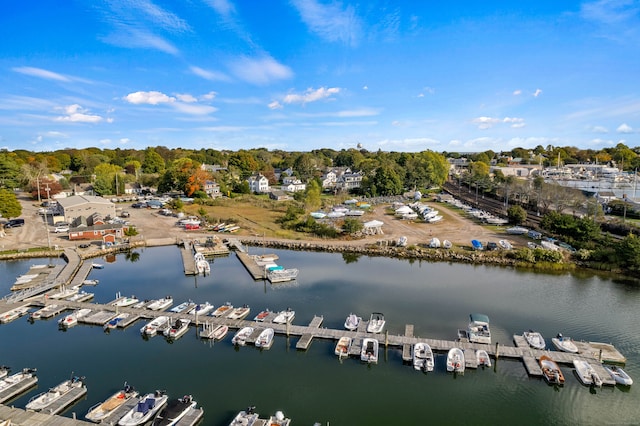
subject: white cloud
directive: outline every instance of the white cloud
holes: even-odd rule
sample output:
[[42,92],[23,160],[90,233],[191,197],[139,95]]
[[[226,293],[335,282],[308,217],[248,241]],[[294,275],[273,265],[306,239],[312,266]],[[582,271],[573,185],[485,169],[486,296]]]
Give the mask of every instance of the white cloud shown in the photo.
[[364,90],[368,90],[369,89],[367,85],[365,85],[365,87],[364,85],[362,89]]
[[321,4],[315,0],[292,0],[293,4],[300,14],[303,22],[308,26],[311,31],[315,33],[320,37],[331,42],[340,42],[349,46],[357,46],[363,33],[361,20],[356,14],[354,9],[351,5],[343,9],[341,3],[335,2],[327,4]]
[[176,94],[176,98],[180,101],[182,102],[189,103],[197,102],[197,99],[193,96],[189,94]]
[[602,126],[593,126],[591,129],[592,132],[597,133],[601,133],[605,134],[608,133],[608,129],[606,127]]
[[44,69],[31,67],[16,67],[11,70],[19,73],[32,76],[46,79],[51,80],[67,82],[71,81],[69,78],[61,74],[50,71]]
[[505,117],[503,120],[504,123],[511,124],[510,128],[520,128],[525,127],[525,123],[523,118],[513,117]]
[[64,111],[65,115],[56,117],[55,119],[56,121],[67,122],[90,123],[97,123],[103,121],[103,117],[97,115],[87,114],[88,111],[77,104],[73,104],[59,109],[61,109]]
[[486,117],[482,116],[484,117],[478,117],[473,119],[472,122],[473,123],[477,125],[479,129],[483,130],[488,129],[492,127],[496,124],[501,122],[501,120],[497,118]]
[[541,93],[542,95],[542,90],[538,88],[533,94],[534,97],[538,97]]
[[165,94],[157,91],[151,91],[147,92],[141,91],[137,91],[139,92],[134,92],[127,95],[123,98],[126,101],[133,104],[146,104],[155,105],[163,103],[173,103],[176,99]]
[[120,144],[128,144],[130,141],[130,139],[128,138],[121,138],[119,141]]
[[522,90],[518,89],[516,90],[514,90],[513,94],[514,96],[518,96],[522,94]]
[[209,105],[188,104],[184,103],[177,102],[171,105],[180,112],[192,115],[206,115],[217,111],[217,108]]
[[294,76],[292,70],[288,67],[279,63],[268,55],[260,58],[253,58],[243,57],[230,64],[230,68],[235,75],[240,79],[256,85],[265,85],[275,81],[289,79]]
[[314,102],[319,100],[329,98],[333,95],[338,94],[341,90],[338,88],[328,88],[323,87],[316,89],[310,88],[306,90],[303,94],[289,94],[284,97],[282,101],[286,104],[291,104],[296,103],[305,104],[310,102]]
[[207,80],[214,81],[230,81],[230,78],[225,74],[220,72],[207,70],[196,66],[191,66],[190,69],[191,72],[196,75]]
[[626,21],[630,21],[637,17],[638,13],[638,8],[635,1],[615,0],[598,0],[596,1],[586,2],[581,5],[581,14],[583,18],[607,25],[618,25]]
[[633,133],[634,130],[628,125],[625,123],[622,124],[615,130],[619,133],[625,133],[625,134],[629,133]]
[[269,102],[268,107],[273,110],[276,109],[281,109],[283,108],[282,103],[281,105],[278,101],[274,101],[270,103]]
[[213,91],[212,91],[200,96],[200,99],[203,100],[213,100],[217,95],[217,93]]

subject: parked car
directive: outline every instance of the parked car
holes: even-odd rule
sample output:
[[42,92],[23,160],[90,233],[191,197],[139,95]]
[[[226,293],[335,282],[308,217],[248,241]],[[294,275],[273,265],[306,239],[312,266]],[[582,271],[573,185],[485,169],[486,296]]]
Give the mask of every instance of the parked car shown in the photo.
[[17,219],[13,219],[9,220],[7,224],[4,226],[7,228],[20,227],[24,225],[25,221],[24,219],[19,218]]
[[126,218],[130,217],[130,213],[127,211],[122,211],[120,214],[121,217]]
[[55,233],[61,233],[68,232],[69,230],[69,226],[67,225],[57,225],[54,230]]
[[494,242],[488,242],[486,248],[487,246],[487,250],[496,250],[498,249],[498,245]]

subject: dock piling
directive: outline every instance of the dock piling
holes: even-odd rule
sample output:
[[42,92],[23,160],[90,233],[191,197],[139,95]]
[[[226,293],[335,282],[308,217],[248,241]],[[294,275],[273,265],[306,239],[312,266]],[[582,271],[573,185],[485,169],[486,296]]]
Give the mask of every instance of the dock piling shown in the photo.
[[499,342],[496,342],[495,357],[497,361],[499,357]]

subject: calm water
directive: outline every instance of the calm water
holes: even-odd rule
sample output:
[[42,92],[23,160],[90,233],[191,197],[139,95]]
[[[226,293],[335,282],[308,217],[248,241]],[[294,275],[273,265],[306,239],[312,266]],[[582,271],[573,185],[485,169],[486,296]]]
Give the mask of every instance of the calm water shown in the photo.
[[[172,295],[177,303],[190,299],[199,302],[249,304],[253,315],[266,307],[277,311],[291,306],[296,312],[295,324],[306,324],[316,315],[324,315],[326,327],[341,328],[350,311],[367,318],[374,311],[384,312],[390,334],[403,334],[405,323],[415,324],[415,335],[452,340],[458,328],[465,328],[469,312],[485,312],[492,320],[493,341],[512,345],[512,335],[531,328],[541,331],[548,340],[559,331],[576,339],[611,342],[628,358],[627,370],[638,383],[630,389],[608,387],[595,391],[581,385],[568,367],[563,367],[568,383],[558,390],[535,378],[529,378],[521,362],[500,359],[492,369],[470,370],[458,377],[445,373],[445,354],[437,354],[435,372],[425,375],[402,363],[400,348],[383,351],[378,365],[367,366],[354,359],[338,360],[333,353],[334,342],[315,339],[307,352],[295,350],[296,339],[277,336],[272,349],[263,352],[251,346],[234,348],[230,342],[232,333],[216,344],[198,339],[194,329],[171,345],[160,336],[144,341],[139,332],[142,320],[125,329],[104,333],[101,327],[80,325],[65,332],[58,330],[56,319],[29,323],[25,317],[0,327],[0,362],[17,370],[23,367],[38,367],[39,387],[11,403],[23,408],[31,396],[60,382],[73,373],[86,376],[88,396],[64,414],[83,416],[90,407],[110,395],[126,381],[143,393],[165,388],[171,397],[191,393],[205,410],[204,425],[227,425],[237,411],[254,404],[263,418],[281,409],[297,425],[313,425],[314,421],[332,425],[421,425],[426,423],[464,425],[527,424],[640,424],[640,344],[639,325],[640,286],[597,277],[551,276],[491,267],[406,261],[381,258],[344,258],[339,254],[311,253],[267,250],[280,256],[279,265],[301,269],[297,285],[273,285],[253,281],[234,255],[215,259],[210,277],[184,277],[179,251],[174,247],[143,249],[136,259],[120,255],[102,270],[94,270],[90,277],[100,279],[100,284],[87,290],[95,293],[95,302],[111,302],[116,292],[148,299]],[[16,277],[40,261],[0,262],[0,294],[7,294]]]

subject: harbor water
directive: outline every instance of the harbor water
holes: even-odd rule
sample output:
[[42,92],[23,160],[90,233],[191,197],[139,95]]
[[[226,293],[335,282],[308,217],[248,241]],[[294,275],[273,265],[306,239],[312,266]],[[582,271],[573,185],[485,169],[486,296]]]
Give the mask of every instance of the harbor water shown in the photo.
[[[171,398],[191,393],[204,409],[203,425],[227,426],[237,412],[251,405],[264,419],[281,409],[294,425],[419,425],[428,424],[467,425],[591,425],[640,423],[640,335],[639,331],[640,284],[635,282],[585,274],[545,274],[479,265],[422,262],[386,258],[250,248],[256,254],[278,254],[277,264],[301,270],[297,282],[276,284],[253,280],[234,254],[212,260],[210,276],[184,276],[180,253],[176,247],[159,247],[97,260],[106,266],[89,274],[100,283],[84,290],[95,293],[94,302],[107,303],[118,293],[147,300],[172,295],[176,304],[187,301],[251,306],[250,319],[265,308],[275,311],[291,308],[296,312],[293,324],[306,325],[318,314],[324,317],[323,327],[342,329],[346,316],[353,312],[367,320],[372,312],[384,312],[388,334],[403,334],[406,324],[414,324],[414,336],[454,340],[458,330],[466,327],[469,313],[484,313],[491,319],[492,341],[513,346],[512,335],[531,329],[542,332],[551,347],[551,338],[560,332],[577,340],[612,343],[627,358],[626,371],[636,380],[636,386],[595,389],[581,385],[569,365],[561,366],[567,380],[562,388],[549,386],[540,378],[529,377],[521,361],[500,358],[491,368],[468,370],[457,377],[445,371],[445,354],[437,352],[435,372],[424,374],[403,363],[401,349],[382,346],[378,365],[367,365],[353,358],[339,360],[334,354],[335,341],[315,339],[307,351],[295,350],[296,338],[277,335],[270,351],[249,346],[236,348],[231,343],[233,330],[219,343],[199,339],[194,328],[173,344],[158,336],[145,340],[141,335],[142,319],[127,328],[104,332],[102,327],[81,324],[66,331],[58,330],[57,318],[29,322],[25,316],[0,327],[0,362],[16,371],[24,367],[38,368],[39,386],[9,403],[22,409],[30,398],[74,374],[86,377],[88,395],[62,415],[83,418],[89,408],[129,382],[141,393],[165,389]],[[48,259],[0,262],[0,295],[6,295],[17,277],[27,272],[32,263],[48,263]]]

